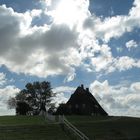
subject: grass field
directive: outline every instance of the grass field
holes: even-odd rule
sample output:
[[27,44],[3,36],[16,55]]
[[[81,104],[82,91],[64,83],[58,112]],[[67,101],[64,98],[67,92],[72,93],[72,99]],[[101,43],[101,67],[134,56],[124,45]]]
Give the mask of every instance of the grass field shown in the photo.
[[67,115],[67,119],[75,126],[84,133],[92,140],[129,140],[140,140],[140,118],[122,117],[102,117],[78,116],[72,116],[68,117]]
[[0,140],[70,140],[68,136],[67,136],[65,132],[63,132],[59,124],[53,124],[49,122],[44,121],[44,119],[40,117],[34,116],[36,117],[20,116],[1,116],[0,119]]
[[[126,117],[105,117],[79,116],[66,116],[67,119],[75,126],[90,138],[90,140],[140,140],[140,119],[136,118]],[[66,131],[63,131],[58,123],[52,123],[48,121],[44,121],[44,119],[38,116],[32,116],[34,117],[28,116],[1,116],[0,119],[0,140],[69,140],[73,138],[70,133],[66,133]]]

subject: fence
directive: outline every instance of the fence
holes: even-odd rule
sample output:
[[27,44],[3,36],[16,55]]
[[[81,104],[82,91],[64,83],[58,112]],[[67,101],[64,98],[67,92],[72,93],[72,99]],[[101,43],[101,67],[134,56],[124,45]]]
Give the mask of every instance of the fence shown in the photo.
[[45,121],[47,119],[51,121],[56,121],[56,119],[55,115],[52,115],[47,112],[46,112],[44,116],[45,116]]
[[64,123],[62,124],[64,125],[70,130],[77,136],[82,140],[89,140],[89,138],[84,134],[80,131],[73,125],[63,116],[61,116],[60,118],[59,116],[60,123]]
[[59,122],[62,126],[66,126],[66,128],[70,130],[72,132],[78,137],[82,140],[89,140],[89,138],[79,130],[73,125],[63,116],[59,116],[57,120],[57,117],[54,115],[52,115],[46,112],[45,114],[41,114],[46,118],[44,119],[47,119],[51,121],[55,121],[53,122],[59,121]]

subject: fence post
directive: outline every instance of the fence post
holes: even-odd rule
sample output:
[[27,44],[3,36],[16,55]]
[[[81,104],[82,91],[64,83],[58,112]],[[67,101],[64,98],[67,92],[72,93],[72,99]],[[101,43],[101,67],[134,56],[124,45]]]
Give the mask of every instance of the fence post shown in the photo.
[[80,131],[66,119],[65,116],[61,116],[61,122],[62,120],[61,125],[64,130],[64,126],[67,126],[65,127],[69,129],[76,134],[76,136],[80,137],[81,140],[89,140],[89,138],[84,134]]
[[59,122],[63,130],[64,130],[64,116],[63,115],[59,115]]

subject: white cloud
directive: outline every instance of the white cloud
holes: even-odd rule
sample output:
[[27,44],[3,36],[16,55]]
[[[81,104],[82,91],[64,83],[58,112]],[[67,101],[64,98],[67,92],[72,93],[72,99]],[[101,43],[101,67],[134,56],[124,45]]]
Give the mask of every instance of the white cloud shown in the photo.
[[85,22],[87,24],[85,24],[87,28],[91,29],[91,30],[96,36],[97,37],[102,40],[106,42],[109,42],[111,38],[117,38],[121,37],[124,33],[129,32],[136,28],[139,28],[140,26],[139,19],[140,21],[140,14],[139,16],[140,8],[140,2],[139,0],[135,0],[133,6],[130,10],[128,14],[129,15],[123,16],[125,15],[120,15],[104,18],[106,19],[102,19],[100,18],[95,16],[91,17],[88,17]]
[[129,40],[131,41],[126,42],[126,47],[128,48],[129,52],[131,48],[135,48],[139,46],[138,45],[134,40]]
[[132,86],[130,88],[133,92],[138,94],[139,92],[140,94],[140,82],[136,82],[130,85]]
[[87,71],[92,72],[100,72],[100,75],[101,73],[106,74],[117,71],[124,71],[128,70],[132,68],[140,68],[140,61],[139,59],[135,59],[127,56],[116,57],[116,58],[112,56],[112,54],[109,46],[105,45],[104,45],[100,47],[101,50],[97,53],[99,53],[98,56],[89,57],[88,59],[90,60],[90,64],[84,64],[84,68],[85,67]]
[[[10,109],[8,110],[6,106],[5,108],[5,104],[1,104],[0,102],[0,116],[14,115],[15,115],[15,109]],[[4,107],[3,108],[3,106],[4,106]]]
[[135,63],[135,60],[134,59],[127,56],[122,56],[124,57],[119,57],[117,60],[116,58],[115,67],[121,71],[126,70],[124,69],[129,69],[133,67]]
[[100,103],[110,115],[116,115],[121,116],[121,115],[125,116],[126,115],[131,116],[135,116],[139,117],[140,115],[139,111],[140,106],[139,101],[140,103],[140,91],[139,86],[140,88],[140,82],[129,84],[131,85],[119,85],[113,86],[109,85],[108,81],[101,82],[97,81],[94,81],[94,82],[90,84],[90,90]]
[[14,97],[19,90],[19,89],[14,86],[10,85],[11,86],[5,86],[5,87],[0,89],[0,98],[3,103],[6,103],[9,98],[10,97]]
[[[34,9],[32,11],[28,11],[24,13],[19,13],[15,12],[12,8],[8,8],[5,6],[0,6],[0,22],[1,20],[0,29],[0,65],[4,64],[11,71],[18,73],[22,73],[31,75],[35,75],[40,77],[44,77],[56,75],[66,75],[66,81],[71,81],[75,78],[76,74],[75,67],[85,66],[88,71],[95,71],[97,72],[106,71],[106,73],[110,72],[114,72],[116,70],[126,70],[131,68],[140,66],[139,61],[132,58],[126,56],[115,58],[112,56],[111,49],[107,44],[100,45],[98,39],[108,42],[111,38],[121,37],[125,32],[132,31],[136,27],[140,27],[139,21],[140,17],[138,13],[139,9],[139,0],[134,1],[134,5],[129,12],[127,16],[122,15],[103,19],[94,15],[95,14],[91,15],[88,9],[89,4],[89,0],[78,0],[70,2],[70,5],[66,4],[78,11],[74,14],[68,12],[74,12],[68,8],[64,14],[70,15],[70,19],[68,19],[62,20],[62,17],[67,17],[60,14],[61,18],[57,14],[58,10],[61,14],[62,12],[60,7],[60,12],[58,7],[66,3],[64,0],[58,1],[54,0],[45,1],[44,8],[40,10]],[[44,23],[44,25],[40,26],[36,26],[32,27],[32,23],[37,15],[41,17],[42,12],[43,13],[52,17],[52,23],[48,25]],[[127,59],[127,65],[122,63]],[[56,20],[56,14],[60,18]],[[73,23],[69,26],[69,20]],[[62,22],[58,22],[59,19]],[[88,63],[86,62],[88,59]]]
[[76,89],[74,87],[64,86],[59,86],[61,87],[57,87],[52,90],[56,93],[62,92],[69,93],[70,93],[74,91]]
[[115,68],[119,70],[120,71],[122,71],[130,69],[133,67],[135,67],[140,68],[139,61],[139,60],[126,56],[121,56],[123,57],[119,57],[114,60],[114,64]]
[[[5,6],[0,6],[0,19],[2,22],[0,26],[0,37],[1,35],[0,44],[0,55],[1,53],[0,59],[1,57],[0,64],[6,65],[9,69],[10,70],[17,73],[23,73],[32,75],[36,75],[40,77],[46,77],[49,75],[56,75],[60,74],[67,75],[67,73],[71,73],[71,69],[74,69],[70,66],[72,65],[69,61],[67,62],[63,60],[62,60],[64,56],[66,57],[69,52],[68,53],[70,47],[71,48],[76,45],[76,41],[78,34],[75,30],[76,29],[70,29],[68,25],[64,24],[58,25],[59,24],[46,25],[38,27],[37,26],[31,27],[31,24],[35,16],[39,16],[41,12],[40,10],[33,10],[28,12],[22,13],[18,13],[14,12],[12,8],[8,8]],[[8,19],[11,22],[7,22]]]
[[68,99],[75,89],[75,88],[67,86],[59,86],[61,87],[57,87],[53,89],[53,92],[58,94],[56,94],[56,97],[54,97],[52,102],[56,104],[56,106],[57,106],[62,103],[66,103],[68,100]]
[[33,9],[31,12],[31,17],[40,17],[42,12],[42,10],[37,9]]
[[[124,33],[133,31],[133,29],[138,28],[140,28],[139,20],[140,20],[139,12],[140,10],[140,0],[135,0],[133,6],[129,11],[128,15],[123,15],[108,17],[103,19],[94,15],[89,16],[85,21],[83,24],[84,29],[83,34],[84,34],[81,38],[82,41],[80,42],[82,45],[84,52],[82,56],[83,60],[88,60],[88,61],[87,65],[85,62],[84,66],[88,72],[102,72],[105,74],[116,71],[116,70],[120,71],[124,71],[132,68],[135,67],[139,68],[140,64],[139,63],[139,59],[136,59],[132,57],[127,56],[123,56],[113,57],[111,47],[107,45],[101,45],[100,46],[98,41],[95,42],[95,44],[92,44],[93,40],[97,40],[99,39],[103,41],[106,44],[110,41],[111,38],[117,38],[121,37]],[[127,45],[128,48],[137,47],[137,43],[136,42],[131,40]],[[97,51],[93,51],[96,46],[98,46],[98,47]],[[88,40],[84,42],[83,43],[84,40]],[[89,48],[90,49],[85,49],[85,48]],[[94,47],[93,48],[93,49],[90,48]]]
[[123,33],[127,31],[127,29],[124,24],[123,21],[124,23],[124,17],[122,16],[117,16],[115,17],[107,18],[102,22],[95,27],[96,28],[97,36],[97,37],[102,38],[103,38],[104,41],[107,42],[112,38],[116,38],[121,36]]
[[68,74],[64,80],[64,82],[68,82],[73,81],[76,76],[75,70],[73,68],[71,73],[68,73]]
[[[32,24],[34,17],[39,16],[41,17],[42,12],[44,12],[44,9],[40,10],[34,9],[30,11],[23,13],[19,13],[15,12],[12,8],[8,8],[4,5],[0,7],[0,20],[2,21],[0,29],[0,37],[1,35],[0,43],[1,41],[0,48],[0,54],[1,52],[0,60],[0,64],[3,64],[8,67],[9,70],[18,73],[23,73],[31,75],[36,75],[40,77],[46,77],[49,75],[67,75],[67,81],[73,80],[75,76],[75,67],[79,66],[82,60],[81,59],[77,49],[75,46],[78,46],[77,41],[79,33],[77,30],[81,28],[82,20],[89,15],[88,6],[89,5],[88,1],[82,0],[84,1],[72,1],[71,6],[78,10],[77,11],[78,15],[75,16],[73,26],[72,28],[68,23],[62,22],[58,24],[55,18],[55,15],[51,15],[50,12],[54,12],[55,9],[57,14],[58,7],[65,3],[65,1],[61,1],[58,6],[57,4],[58,1],[50,1],[50,4],[47,3],[45,12],[50,15],[54,18],[53,23],[49,25],[45,24],[42,26],[36,26],[32,27]],[[78,14],[82,14],[81,19]],[[68,9],[67,13],[68,15],[70,11]],[[10,23],[6,21],[10,19]],[[73,13],[71,18],[73,20]],[[69,53],[70,50],[73,53]],[[74,26],[77,25],[77,27]]]
[[[19,89],[12,85],[8,85],[0,87],[0,115],[10,115],[15,114],[15,110],[9,110],[7,104],[7,102],[10,97],[14,97],[15,96],[18,91],[19,93]],[[0,73],[0,83],[1,83],[3,84],[1,85],[6,84],[7,79],[5,78],[5,74],[4,73]]]
[[111,66],[113,59],[112,54],[110,50],[110,49],[111,48],[106,45],[102,45],[101,49],[100,47],[101,51],[100,49],[100,55],[92,58],[91,61],[93,67],[95,67],[95,70],[98,72],[102,70],[104,70],[108,69],[109,66]]
[[80,26],[78,27],[82,26],[80,25],[83,21],[88,15],[89,17],[90,13],[88,10],[89,5],[89,1],[87,0],[75,0],[67,1],[67,2],[64,0],[58,0],[60,1],[53,0],[49,0],[51,1],[46,1],[46,8],[47,6],[46,14],[52,16],[54,22],[58,24],[66,24],[70,26],[68,27]]
[[61,92],[59,93],[52,99],[52,103],[54,103],[57,108],[59,105],[59,104],[66,103],[68,100],[69,99],[65,97],[64,93]]

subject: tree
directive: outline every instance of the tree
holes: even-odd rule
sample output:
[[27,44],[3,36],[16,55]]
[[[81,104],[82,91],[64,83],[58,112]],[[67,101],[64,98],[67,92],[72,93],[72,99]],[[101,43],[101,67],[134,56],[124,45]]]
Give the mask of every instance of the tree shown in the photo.
[[28,111],[32,110],[32,109],[29,105],[28,103],[24,102],[17,102],[16,113],[18,115],[27,115]]
[[57,108],[56,107],[54,102],[52,105],[51,103],[51,107],[48,109],[48,113],[53,115],[54,114],[55,114]]
[[66,105],[67,104],[61,103],[57,109],[58,110],[54,113],[57,115],[61,115],[68,114],[66,115],[70,114],[68,109]]
[[7,103],[8,104],[8,108],[11,109],[17,108],[16,107],[16,99],[14,97],[10,97]]
[[[55,96],[55,95],[52,91],[51,85],[50,82],[42,81],[44,82],[40,82],[36,81],[38,82],[28,83],[25,85],[25,89],[22,90],[17,94],[15,98],[16,102],[16,113],[17,111],[20,115],[22,111],[18,111],[23,109],[26,110],[26,114],[27,112],[32,110],[33,111],[33,115],[38,115],[42,109],[43,110],[45,111],[45,108],[47,105],[48,109],[51,105],[51,101],[53,96]],[[28,107],[25,105],[26,104],[30,107]],[[23,112],[25,113],[24,110]]]

